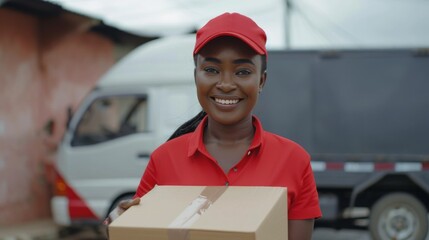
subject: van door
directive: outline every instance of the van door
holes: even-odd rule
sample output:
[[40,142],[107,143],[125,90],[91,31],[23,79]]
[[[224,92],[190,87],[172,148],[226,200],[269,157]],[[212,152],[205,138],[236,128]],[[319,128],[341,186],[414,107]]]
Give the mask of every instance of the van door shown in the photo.
[[[87,106],[80,119],[76,121],[69,142],[63,143],[61,157],[66,166],[66,178],[69,184],[81,198],[81,202],[76,202],[76,205],[82,205],[82,200],[100,219],[105,217],[114,199],[125,192],[134,192],[138,185],[141,176],[148,162],[149,156],[157,144],[154,140],[154,134],[148,127],[148,95],[142,94],[125,94],[120,95],[96,96]],[[69,200],[69,211],[73,211],[74,207],[79,208],[74,205],[73,200]]]

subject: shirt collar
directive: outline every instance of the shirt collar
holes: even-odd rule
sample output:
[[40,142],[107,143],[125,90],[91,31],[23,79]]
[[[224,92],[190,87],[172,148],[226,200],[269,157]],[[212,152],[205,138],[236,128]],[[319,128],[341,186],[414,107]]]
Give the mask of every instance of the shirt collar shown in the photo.
[[[208,118],[208,116],[205,116],[191,135],[189,142],[188,153],[188,157],[193,156],[198,149],[201,152],[203,152],[205,148],[203,141],[203,137],[204,129],[207,124]],[[250,150],[257,148],[261,146],[263,141],[263,135],[264,129],[263,131],[262,125],[260,121],[256,116],[252,116],[252,123],[255,128],[255,134],[249,149]]]

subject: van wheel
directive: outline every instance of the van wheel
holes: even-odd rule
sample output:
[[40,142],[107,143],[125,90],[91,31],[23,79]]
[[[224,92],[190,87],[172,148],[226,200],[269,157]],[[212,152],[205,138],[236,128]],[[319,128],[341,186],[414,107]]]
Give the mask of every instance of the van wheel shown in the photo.
[[84,229],[81,227],[75,227],[70,226],[66,227],[60,227],[57,229],[57,233],[58,237],[63,238],[71,236],[76,234],[82,231]]
[[427,210],[421,202],[412,195],[404,193],[393,193],[379,199],[373,206],[371,210],[369,230],[373,240],[389,240],[393,239],[400,240],[424,240],[428,230],[428,221]]
[[109,214],[109,213],[113,211],[121,201],[128,200],[133,198],[134,194],[128,194],[124,195],[115,200],[111,206],[110,207],[106,215],[107,218]]

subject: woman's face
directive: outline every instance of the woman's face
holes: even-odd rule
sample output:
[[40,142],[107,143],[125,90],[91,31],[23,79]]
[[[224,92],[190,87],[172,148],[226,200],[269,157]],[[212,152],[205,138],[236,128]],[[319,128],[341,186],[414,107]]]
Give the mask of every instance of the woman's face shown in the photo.
[[221,37],[211,41],[201,49],[196,58],[195,81],[197,89],[197,93],[199,101],[202,107],[207,113],[209,117],[219,123],[226,125],[234,124],[251,117],[252,110],[257,101],[259,92],[265,82],[266,74],[262,72],[262,58],[252,49],[246,44],[237,38],[229,37]]

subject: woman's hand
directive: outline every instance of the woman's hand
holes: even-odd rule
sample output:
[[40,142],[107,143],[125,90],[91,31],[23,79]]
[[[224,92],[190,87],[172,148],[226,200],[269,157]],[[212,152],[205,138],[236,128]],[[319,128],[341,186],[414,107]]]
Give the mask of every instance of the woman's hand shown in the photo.
[[140,198],[136,198],[134,199],[124,200],[120,202],[116,208],[110,213],[109,212],[109,216],[105,219],[103,223],[104,225],[108,225],[114,220],[118,217],[124,212],[132,206],[137,205],[140,203]]
[[123,213],[132,206],[137,205],[140,203],[140,198],[136,198],[134,199],[124,200],[120,201],[116,208],[113,209],[112,212],[110,212],[107,218],[103,221],[104,229],[106,235],[104,236],[108,239],[109,239],[108,226],[109,224]]

